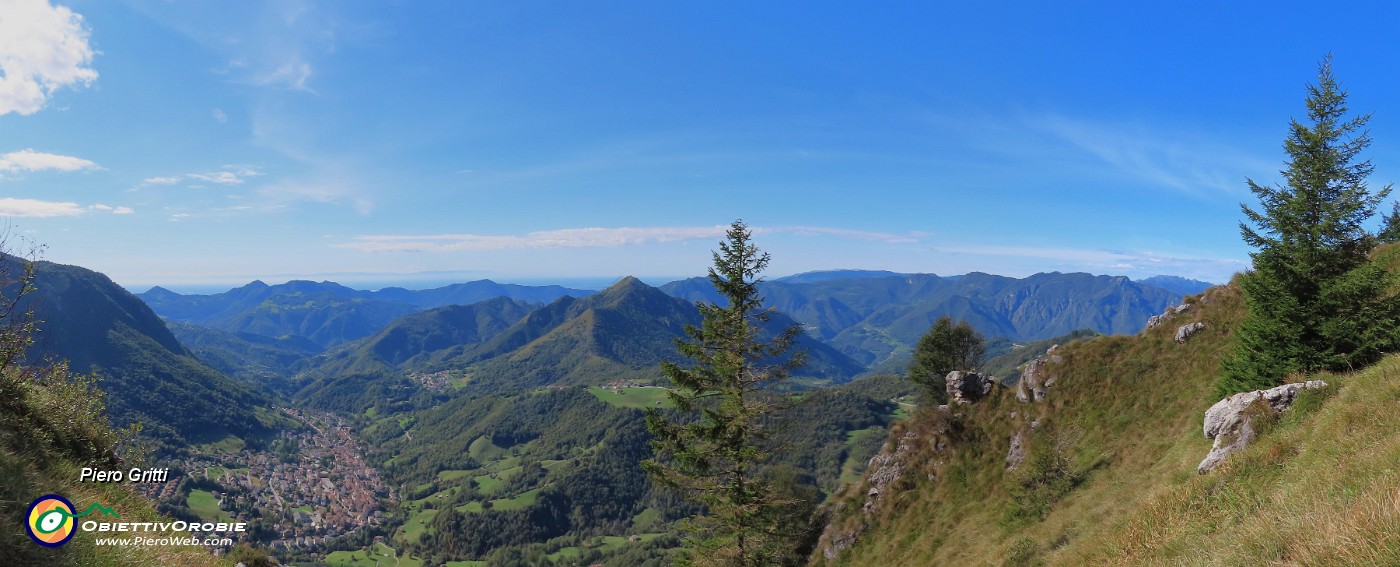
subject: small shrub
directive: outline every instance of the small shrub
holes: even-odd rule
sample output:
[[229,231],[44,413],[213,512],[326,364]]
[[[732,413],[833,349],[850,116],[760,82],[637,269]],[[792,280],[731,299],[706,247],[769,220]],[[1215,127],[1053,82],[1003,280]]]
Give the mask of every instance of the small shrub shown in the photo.
[[1027,522],[1038,521],[1047,515],[1057,501],[1078,486],[1082,479],[1081,474],[1073,469],[1069,456],[1080,435],[1075,432],[1060,432],[1051,424],[1045,423],[1031,437],[1028,454],[1023,464],[1009,476],[1011,501],[1003,522],[1008,529]]
[[1036,542],[1029,538],[1021,538],[1013,543],[1003,564],[1006,567],[1029,567],[1043,564],[1036,557],[1039,552],[1039,547]]

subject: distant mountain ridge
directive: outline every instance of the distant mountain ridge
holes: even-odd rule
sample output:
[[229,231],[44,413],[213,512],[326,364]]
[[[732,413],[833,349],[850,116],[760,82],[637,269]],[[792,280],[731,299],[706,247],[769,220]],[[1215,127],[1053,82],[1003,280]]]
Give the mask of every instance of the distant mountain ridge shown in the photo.
[[[363,292],[330,282],[293,281],[273,286],[257,281],[215,296],[181,295],[156,287],[141,296],[171,321],[189,321],[234,335],[219,335],[182,327],[182,337],[199,341],[201,354],[239,377],[264,376],[295,391],[333,374],[372,381],[407,370],[464,371],[480,383],[496,381],[538,385],[577,382],[583,376],[620,378],[655,372],[641,361],[656,362],[674,354],[672,340],[684,325],[697,323],[690,305],[683,316],[644,290],[656,290],[631,277],[620,280],[604,294],[553,286],[521,286],[484,280],[415,291],[399,288]],[[768,305],[805,328],[805,349],[821,354],[810,362],[815,376],[850,375],[850,364],[880,371],[902,370],[919,337],[940,315],[967,320],[986,336],[1027,343],[1084,329],[1107,334],[1134,333],[1151,317],[1207,283],[1162,275],[1138,283],[1122,277],[1051,273],[1015,278],[973,272],[956,277],[869,270],[835,270],[792,275],[761,284]],[[685,302],[721,300],[706,277],[665,283],[659,290]],[[302,360],[274,345],[301,336],[333,351],[317,358],[301,344]],[[632,289],[637,305],[619,309],[616,295]],[[235,366],[242,357],[258,367],[245,372]],[[415,389],[412,384],[401,383],[394,400]],[[476,306],[453,314],[441,304]],[[349,344],[364,339],[374,344],[369,352]],[[256,335],[269,338],[259,343],[245,340]],[[504,300],[489,307],[478,305],[487,300]],[[280,360],[281,369],[267,365]]]
[[[1083,329],[1109,334],[1136,333],[1149,317],[1180,301],[1183,294],[1116,276],[1098,276],[1081,273],[1042,273],[1019,279],[974,272],[953,279],[930,274],[866,277],[800,279],[800,283],[782,279],[764,282],[759,288],[767,304],[805,324],[809,333],[832,344],[842,352],[867,365],[878,365],[908,356],[913,345],[938,317],[945,315],[967,321],[986,336],[1025,341],[1045,339]],[[720,299],[705,278],[693,278],[661,285],[663,291],[688,300],[716,302]]]
[[[502,298],[463,307],[438,308],[402,318],[374,336],[319,357],[307,374],[311,381],[296,397],[314,404],[325,403],[331,408],[348,404],[326,401],[360,397],[365,389],[399,381],[406,371],[463,371],[469,390],[494,393],[517,393],[543,387],[595,385],[612,380],[656,381],[660,376],[658,365],[662,360],[677,360],[674,339],[684,336],[684,327],[701,323],[695,304],[669,295],[630,276],[604,290],[584,298],[562,297],[547,305],[524,314],[519,305]],[[808,364],[797,374],[844,383],[864,368],[829,346],[803,335],[797,346],[807,352]],[[494,321],[491,326],[473,330],[468,338],[445,339],[456,330],[484,320]],[[406,342],[401,338],[412,334],[419,337],[440,336],[446,340]],[[779,313],[771,323],[776,329],[792,321]],[[512,316],[518,319],[501,329],[501,325]]]
[[593,292],[554,286],[525,286],[481,280],[425,290],[410,290],[396,287],[373,291],[356,290],[330,281],[316,282],[296,280],[272,286],[258,280],[220,294],[204,295],[182,295],[157,286],[138,296],[163,317],[231,332],[253,333],[273,337],[296,335],[310,339],[323,347],[331,347],[372,335],[399,317],[422,310],[447,305],[464,305],[501,297],[529,303],[546,303],[566,295],[583,296]]
[[1137,281],[1137,283],[1149,285],[1163,289],[1186,296],[1198,294],[1218,284],[1170,275],[1157,275]]
[[789,283],[816,283],[833,280],[846,279],[861,279],[908,276],[913,274],[900,273],[884,270],[859,270],[845,269],[843,270],[823,270],[807,272],[776,278],[770,281]]

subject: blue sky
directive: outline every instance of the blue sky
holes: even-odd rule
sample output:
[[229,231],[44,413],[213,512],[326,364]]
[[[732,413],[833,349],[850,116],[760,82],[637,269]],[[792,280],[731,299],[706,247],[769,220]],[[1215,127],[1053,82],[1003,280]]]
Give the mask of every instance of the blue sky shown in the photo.
[[428,285],[486,277],[504,281],[701,275],[725,225],[739,217],[758,229],[757,243],[773,255],[769,276],[838,267],[955,274],[976,271],[1021,276],[1045,270],[1144,276],[1166,273],[1221,282],[1247,265],[1248,251],[1238,237],[1239,202],[1252,200],[1244,180],[1277,181],[1288,119],[1303,116],[1304,87],[1329,51],[1355,111],[1371,112],[1376,188],[1400,176],[1400,50],[1392,42],[1395,8],[1272,3],[1025,3],[599,2],[228,2],[0,0],[0,211],[14,232],[46,246],[45,259],[97,269],[132,289],[158,284],[179,289],[304,278],[373,286],[393,282]]

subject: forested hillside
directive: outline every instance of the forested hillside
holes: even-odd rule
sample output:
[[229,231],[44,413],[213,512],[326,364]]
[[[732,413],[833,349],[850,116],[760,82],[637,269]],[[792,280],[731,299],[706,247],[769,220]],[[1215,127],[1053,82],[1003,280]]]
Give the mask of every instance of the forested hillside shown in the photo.
[[[181,345],[161,320],[146,305],[102,274],[78,267],[38,261],[33,282],[35,290],[24,297],[19,310],[32,308],[38,325],[33,345],[28,349],[26,359],[32,364],[64,360],[75,373],[97,373],[97,386],[107,393],[107,415],[118,427],[140,422],[148,438],[179,445],[197,438],[267,434],[277,419],[267,410],[272,399],[204,364]],[[4,261],[8,270],[20,270],[17,260],[8,256]]]

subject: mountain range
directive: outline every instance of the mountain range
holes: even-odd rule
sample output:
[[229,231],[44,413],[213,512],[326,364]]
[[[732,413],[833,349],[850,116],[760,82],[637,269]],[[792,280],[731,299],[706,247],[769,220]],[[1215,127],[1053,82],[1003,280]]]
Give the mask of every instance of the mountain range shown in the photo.
[[[902,369],[919,337],[942,315],[966,321],[985,336],[1021,341],[1042,340],[1086,328],[1106,335],[1138,332],[1149,317],[1180,301],[1186,291],[1197,293],[1210,285],[1182,279],[1172,280],[1178,292],[1124,278],[1076,273],[1042,273],[1019,279],[976,272],[950,279],[931,274],[889,275],[878,272],[829,272],[778,279],[761,284],[760,289],[768,305],[804,323],[808,331],[864,365],[892,371]],[[691,301],[720,301],[706,278],[693,278],[662,285],[662,291]]]
[[[510,393],[545,387],[596,385],[612,381],[655,383],[659,379],[658,362],[676,359],[674,340],[685,337],[684,327],[701,323],[695,304],[666,294],[630,276],[600,292],[578,299],[567,295],[533,311],[505,297],[467,306],[451,306],[429,310],[399,319],[375,335],[318,357],[306,374],[309,383],[296,397],[311,405],[342,407],[345,394],[358,398],[367,377],[391,378],[409,373],[459,372],[460,382],[473,392]],[[797,375],[827,383],[845,382],[864,368],[831,347],[808,336],[799,336],[796,347],[806,352],[806,362]],[[769,323],[771,333],[794,323],[787,317],[777,313]]]
[[593,292],[554,286],[528,286],[501,284],[486,280],[455,284],[427,290],[410,290],[394,287],[373,291],[356,290],[335,283],[295,280],[274,286],[256,281],[220,294],[204,295],[182,295],[157,286],[138,296],[168,320],[193,323],[235,333],[251,333],[274,337],[293,335],[305,337],[324,347],[330,347],[371,335],[395,319],[420,310],[448,305],[464,305],[499,297],[505,297],[529,303],[545,303],[566,295],[582,296]]

